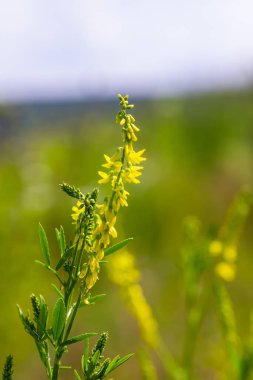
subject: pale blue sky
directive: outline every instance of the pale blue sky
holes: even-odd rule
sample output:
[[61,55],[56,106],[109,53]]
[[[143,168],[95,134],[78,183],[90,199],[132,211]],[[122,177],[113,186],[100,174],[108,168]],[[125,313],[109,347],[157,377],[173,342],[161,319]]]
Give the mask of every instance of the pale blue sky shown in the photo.
[[129,92],[134,95],[158,95],[180,93],[186,91],[247,85],[253,79],[253,0],[247,0],[109,0],[9,0],[6,2],[2,1],[0,16],[0,100],[66,97],[86,97],[98,95],[111,96],[120,91]]

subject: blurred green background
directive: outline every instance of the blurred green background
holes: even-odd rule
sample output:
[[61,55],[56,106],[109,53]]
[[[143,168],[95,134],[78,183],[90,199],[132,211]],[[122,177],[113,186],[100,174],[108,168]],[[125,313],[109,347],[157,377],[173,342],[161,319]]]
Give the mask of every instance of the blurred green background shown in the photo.
[[[119,239],[133,236],[134,240],[128,248],[136,255],[139,267],[142,272],[142,284],[148,300],[152,306],[164,339],[173,353],[180,356],[183,331],[183,293],[180,254],[181,227],[184,217],[190,214],[197,215],[203,222],[203,229],[220,224],[227,208],[242,186],[253,186],[253,91],[247,90],[214,94],[205,94],[176,99],[132,100],[136,106],[134,113],[141,131],[136,145],[139,149],[146,148],[146,162],[141,184],[128,186],[130,190],[129,207],[121,210],[119,221]],[[90,191],[96,184],[104,153],[111,155],[120,143],[121,135],[119,128],[115,123],[115,117],[118,107],[116,98],[114,102],[95,103],[35,104],[20,106],[1,106],[0,111],[0,294],[1,305],[0,334],[1,340],[0,351],[1,365],[10,351],[15,357],[15,378],[22,380],[36,376],[37,380],[45,378],[44,370],[41,366],[32,340],[23,330],[16,311],[16,302],[26,309],[29,303],[29,295],[42,293],[51,305],[55,298],[50,284],[53,280],[51,275],[35,264],[33,260],[42,258],[37,235],[38,222],[42,223],[48,234],[52,252],[57,252],[54,228],[63,225],[70,240],[74,229],[71,224],[70,213],[73,202],[60,191],[58,184],[64,181],[79,187],[84,191]],[[76,332],[109,331],[108,355],[119,354],[123,355],[137,350],[139,339],[135,323],[124,307],[116,289],[109,281],[104,270],[94,293],[105,292],[108,296],[95,306],[81,311]],[[252,214],[242,237],[239,259],[238,278],[229,286],[236,308],[240,332],[244,337],[247,331],[252,304]],[[222,368],[223,349],[214,311],[210,308],[208,320],[204,322],[197,347],[198,353],[198,370],[203,379],[217,379],[218,368]],[[115,373],[114,377],[122,379],[141,379],[136,356]],[[70,355],[78,369],[82,347],[80,343]],[[67,374],[61,378],[71,378],[72,374]],[[103,189],[99,200],[103,199]]]

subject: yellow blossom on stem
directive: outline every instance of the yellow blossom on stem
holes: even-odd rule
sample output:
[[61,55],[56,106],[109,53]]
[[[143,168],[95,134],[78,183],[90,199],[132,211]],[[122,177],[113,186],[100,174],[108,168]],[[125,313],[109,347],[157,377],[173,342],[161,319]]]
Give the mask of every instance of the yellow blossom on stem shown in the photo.
[[102,178],[97,182],[100,184],[104,184],[109,182],[110,178],[110,177],[107,173],[100,171],[98,171],[98,173]]
[[[111,196],[105,198],[104,203],[97,208],[98,212],[96,226],[93,235],[93,243],[91,248],[92,256],[89,260],[88,264],[89,268],[89,274],[87,277],[87,285],[90,289],[95,283],[98,277],[99,269],[99,261],[103,259],[104,251],[110,243],[111,238],[117,238],[117,231],[115,227],[117,217],[120,207],[128,207],[128,200],[129,193],[125,188],[125,183],[134,183],[136,184],[140,182],[139,177],[141,176],[143,167],[138,165],[146,159],[143,156],[145,149],[135,152],[133,143],[137,141],[136,133],[139,132],[139,128],[135,125],[135,118],[127,111],[135,106],[128,103],[128,96],[123,97],[119,94],[120,103],[123,109],[117,113],[116,122],[122,127],[123,139],[123,147],[119,147],[113,156],[104,155],[105,161],[102,166],[106,171],[98,171],[100,178],[98,184],[105,184],[110,183],[112,191]],[[93,264],[94,257],[97,263],[96,271]],[[95,272],[94,276],[90,275]]]
[[74,220],[73,224],[76,224],[80,216],[84,211],[85,210],[83,202],[79,201],[77,201],[76,206],[73,206],[72,208],[73,214],[71,214],[72,219]]

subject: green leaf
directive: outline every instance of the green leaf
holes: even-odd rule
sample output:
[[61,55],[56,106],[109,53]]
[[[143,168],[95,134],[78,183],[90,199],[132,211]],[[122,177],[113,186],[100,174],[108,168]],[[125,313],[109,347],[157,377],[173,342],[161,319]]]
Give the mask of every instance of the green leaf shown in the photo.
[[26,330],[27,327],[25,321],[25,320],[22,310],[18,304],[16,305],[18,312],[18,314],[23,325]]
[[127,355],[122,358],[119,357],[119,355],[114,358],[109,365],[105,373],[106,376],[108,374],[124,363],[131,357],[135,354],[132,353]]
[[94,302],[98,301],[102,299],[107,295],[105,294],[100,294],[89,298],[89,302],[92,303],[96,303]]
[[133,240],[133,238],[130,238],[126,239],[110,247],[105,250],[105,257],[112,254],[117,251],[124,247],[125,246],[132,240]]
[[88,364],[87,372],[86,374],[89,379],[90,374],[91,376],[93,372],[99,362],[100,357],[100,353],[99,350],[96,350],[92,356],[91,359]]
[[51,283],[53,284],[51,284],[54,289],[59,296],[60,298],[64,299],[64,296],[55,284]]
[[98,301],[106,296],[106,294],[100,294],[93,297],[91,297],[85,302],[86,301],[81,301],[79,307],[79,308],[91,305],[94,305],[96,301]]
[[61,344],[61,346],[65,346],[79,342],[82,340],[86,339],[84,338],[89,338],[89,337],[97,335],[97,333],[84,333],[86,334],[82,334],[74,337],[65,341]]
[[38,323],[38,327],[39,333],[42,333],[47,330],[46,329],[48,314],[48,308],[45,300],[43,296],[41,294],[40,296],[40,311]]
[[84,352],[82,356],[81,365],[82,363],[82,370],[84,374],[86,367],[86,365],[88,360],[89,354],[89,337],[85,337],[84,342]]
[[66,244],[65,235],[63,227],[61,226],[59,231],[57,228],[55,229],[59,247],[59,249],[60,247],[61,257],[65,254]]
[[40,223],[39,224],[39,234],[40,244],[46,261],[49,266],[50,264],[51,259],[50,254],[49,247],[47,237],[44,229]]
[[71,255],[72,251],[75,246],[74,245],[70,247],[65,249],[65,250],[63,254],[58,262],[56,266],[56,271],[58,271],[66,261],[69,257]]
[[74,373],[76,377],[76,380],[81,380],[81,378],[76,369],[75,371],[74,369]]
[[47,269],[48,269],[48,265],[38,260],[35,260],[35,263]]
[[19,305],[15,305],[17,306],[18,313],[25,330],[28,334],[30,334],[36,341],[39,337],[39,336],[36,331],[35,327],[33,323],[29,318],[29,316],[24,316],[24,315]]
[[64,302],[62,298],[60,298],[56,303],[54,309],[53,308],[52,321],[52,328],[53,336],[56,342],[58,340],[63,330],[65,324],[66,318],[66,310]]
[[11,380],[13,379],[12,374],[13,376],[13,357],[12,355],[8,355],[6,358],[4,366],[2,373],[2,380]]

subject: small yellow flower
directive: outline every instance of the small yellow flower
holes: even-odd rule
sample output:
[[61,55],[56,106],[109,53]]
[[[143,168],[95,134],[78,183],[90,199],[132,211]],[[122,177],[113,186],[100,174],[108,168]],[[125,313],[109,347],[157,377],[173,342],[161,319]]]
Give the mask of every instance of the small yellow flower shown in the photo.
[[225,262],[221,262],[216,265],[215,270],[216,274],[224,280],[227,281],[233,281],[235,277],[236,273],[236,268],[234,264],[232,264]]
[[114,168],[116,172],[120,171],[120,170],[122,166],[122,162],[120,160],[116,160],[114,156],[112,157],[110,157],[106,155],[104,155],[105,159],[106,159],[106,163],[104,164],[102,164],[102,166],[108,169],[113,168]]
[[115,228],[116,227],[111,226],[109,229],[109,234],[114,238],[118,237],[117,236],[117,232]]
[[223,247],[222,243],[218,240],[215,240],[211,242],[209,246],[209,252],[211,256],[216,256],[220,255],[223,249]]
[[73,214],[71,214],[72,219],[74,220],[73,224],[76,224],[79,219],[80,216],[85,210],[84,204],[80,201],[77,201],[76,206],[73,206],[72,208]]
[[135,164],[140,164],[141,162],[146,160],[146,158],[142,156],[145,151],[145,149],[141,150],[137,152],[136,152],[133,150],[128,152],[128,159],[130,163]]
[[98,171],[98,173],[102,178],[97,182],[100,184],[105,184],[109,182],[110,178],[110,177],[107,173],[100,171]]
[[235,246],[227,246],[224,250],[224,257],[227,262],[232,263],[236,261],[237,257],[237,251]]
[[136,178],[142,175],[142,174],[139,170],[143,169],[143,167],[137,166],[132,166],[128,168],[127,168],[125,172],[122,175],[124,180],[129,183],[140,183],[140,180]]

